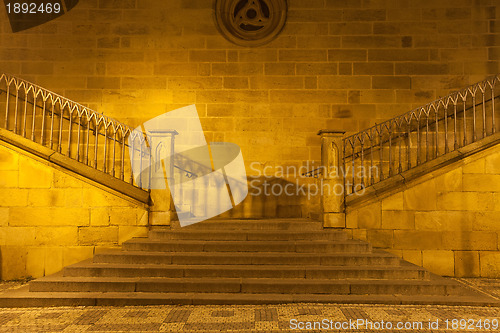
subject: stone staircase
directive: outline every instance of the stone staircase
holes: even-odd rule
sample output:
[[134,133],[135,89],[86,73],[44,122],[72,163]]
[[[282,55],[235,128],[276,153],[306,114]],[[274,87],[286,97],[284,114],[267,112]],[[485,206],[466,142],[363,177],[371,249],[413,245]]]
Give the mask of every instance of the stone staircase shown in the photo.
[[389,253],[373,250],[369,243],[350,239],[346,232],[335,230],[324,230],[320,222],[303,219],[271,219],[267,220],[211,220],[183,228],[156,227],[151,230],[148,238],[136,238],[123,243],[123,250],[97,254],[91,259],[66,267],[60,273],[31,281],[27,286],[0,294],[0,307],[86,305],[205,304],[249,304],[311,302],[412,304],[496,304],[494,299],[478,293],[453,280],[435,276],[422,268],[403,261]]

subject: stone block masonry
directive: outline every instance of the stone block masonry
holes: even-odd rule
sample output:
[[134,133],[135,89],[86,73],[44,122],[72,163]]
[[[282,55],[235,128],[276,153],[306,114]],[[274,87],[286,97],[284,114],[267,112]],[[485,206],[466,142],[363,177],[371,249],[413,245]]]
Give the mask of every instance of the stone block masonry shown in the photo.
[[107,1],[90,0],[81,2],[67,14],[53,21],[20,33],[12,33],[4,10],[0,10],[0,70],[25,78],[132,126],[136,126],[169,110],[195,103],[198,109],[208,137],[238,144],[248,165],[253,162],[277,165],[298,165],[307,160],[320,161],[320,151],[314,142],[318,129],[331,128],[354,132],[407,111],[446,93],[466,86],[500,70],[498,58],[500,34],[498,20],[500,16],[497,1],[490,0],[430,1],[331,1],[289,0],[288,19],[282,33],[271,43],[253,49],[232,44],[219,34],[215,25],[212,1],[195,1],[187,0],[161,1],[141,0]]
[[0,142],[0,236],[1,274],[0,279],[7,280],[29,277],[36,278],[58,272],[64,267],[92,257],[98,251],[119,246],[124,241],[136,236],[146,236],[148,220],[147,206],[107,191],[89,181],[63,170],[5,143]]
[[[12,33],[4,10],[0,10],[0,70],[36,83],[134,127],[167,111],[195,103],[208,141],[234,142],[240,146],[250,175],[255,177],[250,166],[254,161],[263,166],[302,166],[306,160],[319,162],[321,153],[317,131],[325,128],[356,132],[500,71],[500,8],[497,0],[390,0],[386,1],[344,0],[289,0],[288,20],[281,34],[271,43],[255,48],[246,48],[232,44],[219,34],[214,24],[213,1],[89,0],[81,2],[67,14],[43,25],[18,33]],[[0,162],[0,240],[2,255],[3,279],[32,275],[36,277],[56,271],[64,265],[89,257],[101,247],[113,246],[145,230],[144,209],[48,166],[3,147]],[[425,265],[442,274],[498,276],[499,256],[493,249],[494,220],[498,207],[498,181],[497,162],[484,160],[484,166],[467,165],[443,188],[437,179],[363,208],[365,213],[348,213],[347,222],[356,237],[365,237],[382,247],[391,248],[410,261]],[[232,213],[237,217],[312,216],[320,205],[300,198],[250,198]],[[446,237],[443,230],[431,230],[437,225],[447,226],[449,219],[460,221],[452,225],[455,234]],[[432,258],[453,258],[446,267]],[[285,178],[277,181],[294,183],[295,179]]]
[[414,180],[382,197],[347,208],[347,228],[351,230],[354,237],[370,241],[375,246],[390,251],[415,264],[423,266],[436,274],[459,277],[477,277],[500,278],[500,272],[500,144]]

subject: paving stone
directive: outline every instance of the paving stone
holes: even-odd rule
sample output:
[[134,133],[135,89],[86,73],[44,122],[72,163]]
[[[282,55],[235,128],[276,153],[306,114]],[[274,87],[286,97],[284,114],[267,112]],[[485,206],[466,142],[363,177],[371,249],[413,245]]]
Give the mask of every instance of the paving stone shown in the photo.
[[365,312],[356,308],[342,308],[341,310],[344,315],[346,319],[350,319],[354,320],[361,319],[371,320]]
[[[422,329],[410,330],[414,332],[451,332],[445,329],[443,320],[463,319],[486,320],[500,319],[500,312],[497,308],[466,306],[427,305],[423,306],[405,305],[391,305],[327,304],[304,303],[261,306],[238,305],[218,306],[213,305],[181,306],[172,305],[156,306],[108,307],[27,308],[19,309],[0,309],[1,332],[106,332],[268,332],[295,331],[291,329],[291,319],[306,322],[322,321],[325,317],[332,322],[361,319],[374,322],[383,320],[395,324],[399,322],[420,322],[424,325]],[[429,320],[440,319],[441,325],[439,329],[431,330],[427,327]],[[361,332],[382,332],[379,330],[362,328],[352,331]],[[495,284],[490,281],[486,282],[476,279],[475,284]],[[341,333],[349,330],[326,330]],[[325,330],[302,330],[309,332],[326,331]],[[87,318],[87,324],[83,325],[82,318]],[[396,330],[384,330],[384,332],[399,332]],[[452,332],[468,332],[459,329]]]
[[223,323],[207,323],[197,322],[195,323],[188,323],[184,325],[184,330],[190,331],[189,330],[198,331],[202,330],[206,331],[210,330],[223,331],[229,331],[250,330],[255,327],[255,323],[249,322],[245,322]]
[[93,325],[89,327],[87,331],[98,332],[148,332],[158,331],[162,324],[158,323],[142,323],[138,324],[103,324]]
[[139,318],[147,318],[149,314],[149,312],[144,310],[138,310],[136,311],[130,311],[125,315],[126,317]]
[[1,313],[0,316],[0,325],[4,325],[8,323],[8,322],[13,320],[19,317],[19,315],[14,313]]
[[80,316],[75,322],[75,324],[80,325],[92,325],[99,321],[108,311],[102,310],[94,310],[86,313]]
[[274,321],[277,319],[278,315],[276,309],[255,309],[255,321]]
[[191,313],[191,311],[183,310],[171,310],[165,319],[164,322],[170,323],[173,322],[182,322],[187,321]]
[[212,317],[233,317],[235,315],[235,311],[221,310],[219,311],[213,311],[211,314]]
[[317,308],[313,308],[301,307],[300,309],[299,307],[297,314],[300,315],[321,315],[322,313],[322,311],[321,310]]
[[37,319],[55,319],[61,317],[61,314],[62,316],[63,312],[48,312],[50,313],[45,313],[38,316]]

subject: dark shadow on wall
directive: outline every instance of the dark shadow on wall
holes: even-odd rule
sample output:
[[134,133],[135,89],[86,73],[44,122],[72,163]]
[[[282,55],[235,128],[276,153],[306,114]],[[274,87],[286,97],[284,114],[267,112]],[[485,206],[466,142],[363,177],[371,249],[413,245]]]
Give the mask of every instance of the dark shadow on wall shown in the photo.
[[294,218],[301,217],[318,219],[319,215],[319,203],[320,199],[319,195],[312,195],[308,198],[308,183],[314,182],[314,179],[307,179],[305,182],[301,179],[300,183],[275,177],[268,177],[260,176],[256,177],[248,176],[248,181],[249,189],[247,197],[241,203],[231,210],[220,215],[221,218]]

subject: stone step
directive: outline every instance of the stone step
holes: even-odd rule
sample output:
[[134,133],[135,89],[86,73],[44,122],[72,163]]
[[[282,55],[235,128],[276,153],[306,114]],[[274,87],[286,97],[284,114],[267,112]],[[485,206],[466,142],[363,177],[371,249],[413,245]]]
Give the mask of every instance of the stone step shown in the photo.
[[38,279],[30,283],[29,292],[113,292],[130,293],[134,295],[138,293],[229,293],[254,294],[308,294],[331,295],[423,295],[456,296],[473,295],[472,291],[464,290],[463,286],[453,281],[438,280],[428,281],[394,280],[377,281],[317,279],[313,280],[292,278],[286,279],[260,278],[188,278],[117,278],[89,277],[85,278],[79,277],[54,277]]
[[228,231],[206,230],[162,230],[154,229],[150,231],[149,238],[153,240],[195,240],[214,241],[218,240],[231,241],[274,241],[297,240],[329,240],[333,241],[340,240],[347,240],[348,236],[344,231],[332,231],[328,230],[314,231],[296,231],[284,230],[280,231],[264,230],[255,231],[235,230]]
[[305,231],[307,230],[312,231],[317,230],[315,231],[323,230],[323,226],[321,222],[307,219],[297,218],[292,219],[267,219],[263,220],[255,219],[241,219],[237,220],[229,219],[213,219],[194,224],[181,228],[177,222],[172,223],[172,229],[189,230],[216,230],[220,231],[237,230],[286,230]]
[[[279,220],[237,220],[227,221],[219,219],[184,228],[154,227],[149,238],[137,238],[123,243],[123,250],[97,254],[92,259],[66,267],[58,274],[35,280],[30,283],[31,292],[27,289],[3,293],[0,297],[0,305],[5,306],[120,305],[185,304],[261,304],[299,302],[417,304],[477,304],[481,302],[493,304],[495,300],[474,292],[455,281],[434,276],[422,268],[403,261],[392,254],[372,249],[370,244],[362,241],[346,239],[346,232],[322,230],[321,223],[301,219]],[[224,228],[232,224],[234,229]]]
[[169,264],[188,265],[288,265],[327,265],[344,266],[351,265],[398,266],[400,263],[400,259],[393,255],[385,252],[365,253],[341,253],[337,254],[317,253],[299,253],[259,252],[251,253],[212,252],[168,253],[162,252],[122,251],[120,252],[96,254],[93,259],[94,263],[140,264],[158,264],[165,265]]
[[[327,303],[350,304],[389,304],[428,305],[432,304],[466,306],[500,306],[500,302],[490,297],[483,295],[464,293],[458,292],[458,295],[446,295],[406,294],[407,293],[386,295],[376,294],[351,294],[347,295],[329,294],[307,294],[259,293],[255,294],[247,293],[185,293],[179,292],[175,293],[123,292],[30,292],[27,285],[21,288],[4,292],[0,297],[0,304],[4,307],[42,307],[65,306],[133,306],[156,305],[200,305],[204,304],[209,305],[266,304],[301,303]],[[404,291],[402,285],[399,290]],[[392,281],[391,285],[397,284]]]
[[77,264],[64,268],[63,276],[80,277],[148,277],[189,278],[272,278],[331,279],[346,279],[350,278],[361,279],[428,279],[428,273],[422,268],[411,266],[376,267],[368,266],[303,266],[283,265],[279,266],[269,265],[153,265],[99,264]]
[[88,306],[138,306],[161,305],[253,305],[299,303],[351,304],[376,304],[399,305],[434,305],[457,306],[479,306],[498,307],[500,303],[492,298],[477,296],[447,296],[425,295],[332,295],[310,294],[252,294],[230,293],[141,293],[95,292],[90,293],[84,292],[40,292],[35,294],[26,291],[2,297],[0,301],[3,307],[8,308]]
[[128,251],[178,252],[286,252],[309,253],[325,253],[354,252],[365,253],[371,251],[371,245],[365,242],[355,240],[337,241],[334,242],[330,241],[182,241],[176,240],[172,241],[154,240],[143,238],[137,238],[123,243],[123,248]]

